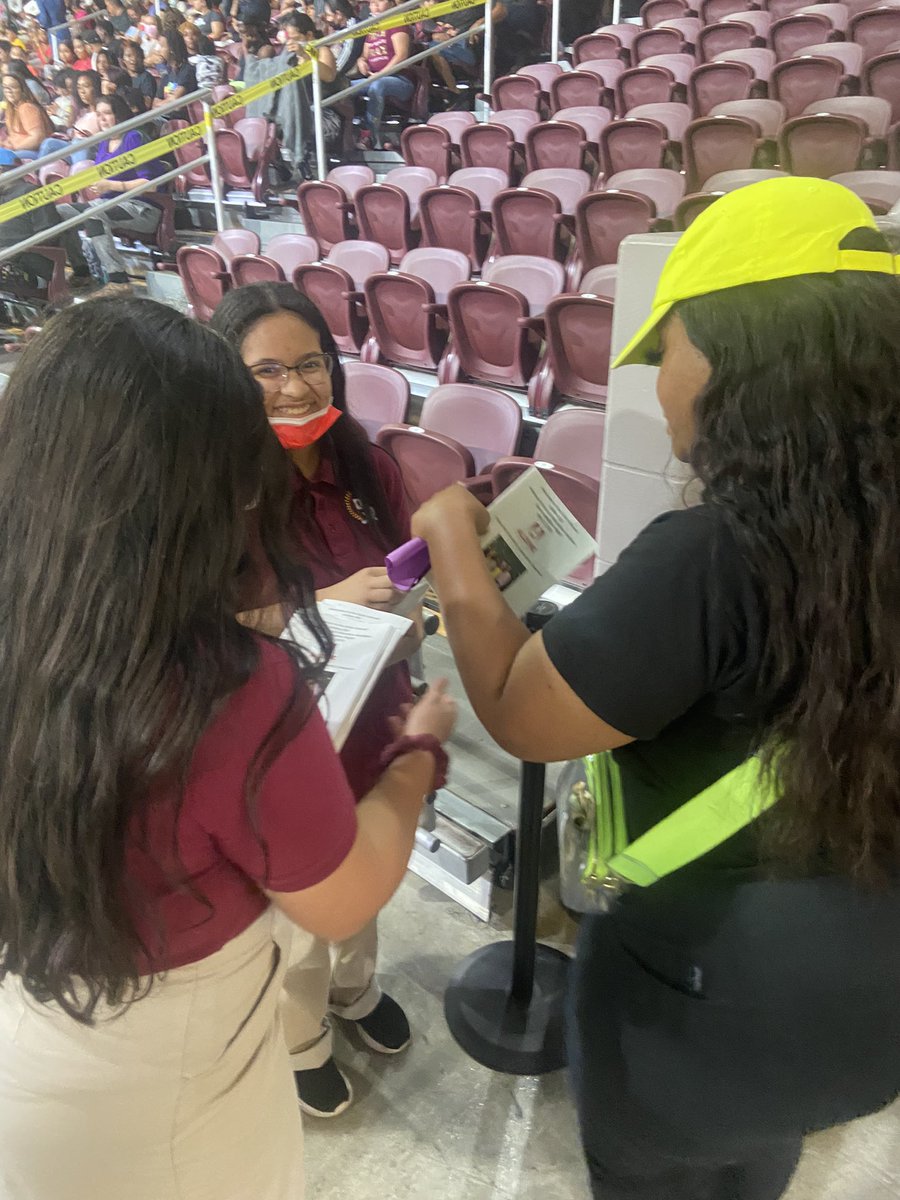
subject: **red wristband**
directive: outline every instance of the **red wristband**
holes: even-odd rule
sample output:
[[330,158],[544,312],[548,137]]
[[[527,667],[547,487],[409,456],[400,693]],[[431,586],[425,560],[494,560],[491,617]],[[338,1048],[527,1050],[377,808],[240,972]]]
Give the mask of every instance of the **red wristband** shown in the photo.
[[431,790],[435,791],[446,785],[449,762],[447,754],[437,737],[433,734],[423,733],[414,735],[403,735],[387,746],[380,757],[380,767],[383,772],[397,758],[405,754],[416,751],[425,751],[433,755],[435,766]]

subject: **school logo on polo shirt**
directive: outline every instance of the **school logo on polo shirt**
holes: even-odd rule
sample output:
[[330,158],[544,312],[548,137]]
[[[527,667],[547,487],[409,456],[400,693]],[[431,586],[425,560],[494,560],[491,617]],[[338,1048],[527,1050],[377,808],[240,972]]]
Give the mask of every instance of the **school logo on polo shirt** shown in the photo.
[[371,508],[366,506],[359,500],[348,490],[344,495],[344,503],[347,511],[351,518],[360,523],[366,525],[377,522],[377,516]]

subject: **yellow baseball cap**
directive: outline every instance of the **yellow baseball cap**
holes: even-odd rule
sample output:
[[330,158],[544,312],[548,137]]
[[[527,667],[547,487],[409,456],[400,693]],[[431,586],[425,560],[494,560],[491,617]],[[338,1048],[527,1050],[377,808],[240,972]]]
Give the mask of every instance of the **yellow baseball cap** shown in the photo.
[[840,248],[846,235],[861,227],[878,230],[868,205],[846,187],[826,180],[788,176],[762,181],[727,194],[704,210],[678,240],[661,273],[650,315],[615,360],[614,367],[647,362],[647,354],[659,348],[659,326],[674,305],[682,301],[746,284],[813,274],[829,274],[841,271],[867,271],[891,275],[898,274],[898,259],[889,252]]

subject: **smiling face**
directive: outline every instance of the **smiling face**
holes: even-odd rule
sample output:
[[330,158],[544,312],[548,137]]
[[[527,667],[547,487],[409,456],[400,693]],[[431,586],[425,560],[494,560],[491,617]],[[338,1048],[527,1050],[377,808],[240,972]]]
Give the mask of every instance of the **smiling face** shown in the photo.
[[139,73],[140,67],[139,57],[135,46],[127,46],[124,51],[123,56],[123,61],[125,69],[133,76]]
[[59,46],[59,61],[65,66],[69,66],[75,62],[75,53],[70,43],[66,42],[62,42]]
[[683,462],[689,461],[695,438],[695,425],[694,410],[696,401],[710,379],[711,369],[709,362],[690,340],[680,317],[675,313],[666,320],[661,331],[661,363],[656,385],[658,398],[667,422],[667,429],[675,456]]
[[327,409],[332,401],[332,387],[330,375],[324,371],[301,376],[295,370],[289,373],[286,381],[282,381],[281,376],[285,367],[295,367],[305,362],[314,361],[323,354],[320,337],[314,329],[293,313],[283,311],[263,318],[250,328],[241,345],[241,356],[260,386],[267,415],[271,419],[281,417],[303,418]]

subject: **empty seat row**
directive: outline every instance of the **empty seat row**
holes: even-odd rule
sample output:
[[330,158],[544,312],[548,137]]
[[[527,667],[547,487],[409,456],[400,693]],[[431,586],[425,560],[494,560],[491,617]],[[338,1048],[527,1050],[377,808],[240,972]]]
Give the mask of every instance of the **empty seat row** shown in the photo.
[[[603,413],[567,408],[553,414],[540,432],[533,459],[505,454],[479,475],[476,454],[484,452],[432,427],[436,424],[446,425],[453,407],[452,399],[440,387],[425,400],[420,426],[386,425],[379,432],[375,440],[392,454],[398,464],[413,509],[443,487],[460,482],[485,501],[497,496],[529,467],[535,465],[563,502],[588,531],[594,528],[599,497],[599,469],[602,458]],[[466,397],[473,417],[483,430],[488,423],[498,425],[502,435],[507,435],[513,419],[499,402],[499,394],[481,388],[482,398]],[[593,561],[586,562],[569,580],[578,586],[587,586],[593,578]],[[458,431],[465,436],[467,425]]]

